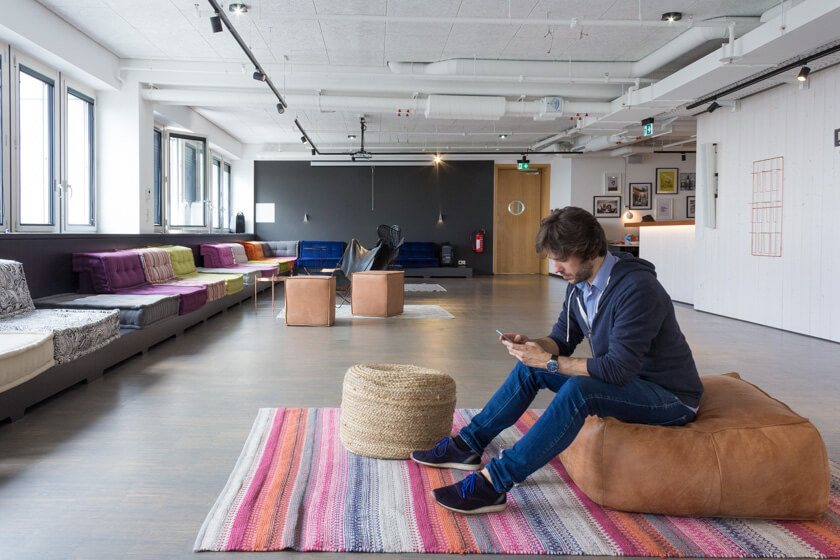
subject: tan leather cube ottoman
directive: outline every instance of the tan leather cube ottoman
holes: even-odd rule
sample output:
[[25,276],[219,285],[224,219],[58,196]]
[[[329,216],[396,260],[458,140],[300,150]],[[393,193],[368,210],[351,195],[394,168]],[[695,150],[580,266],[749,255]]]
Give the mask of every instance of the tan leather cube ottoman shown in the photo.
[[402,314],[404,309],[404,271],[367,271],[352,274],[351,305],[351,311],[354,316],[388,317]]
[[295,276],[285,280],[285,316],[286,324],[292,326],[332,326],[335,322],[335,301],[336,279],[331,276]]
[[779,519],[814,519],[828,509],[830,474],[826,450],[821,436],[813,425],[784,404],[732,373],[727,375],[701,377],[705,389],[696,421],[680,428],[625,423],[609,418],[589,417],[575,441],[559,457],[574,481],[587,496],[602,506],[625,511],[699,517],[745,517]]

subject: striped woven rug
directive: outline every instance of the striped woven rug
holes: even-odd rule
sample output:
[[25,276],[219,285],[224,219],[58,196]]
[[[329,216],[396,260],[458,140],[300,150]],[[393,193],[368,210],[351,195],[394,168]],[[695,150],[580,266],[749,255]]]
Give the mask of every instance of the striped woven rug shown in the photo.
[[[442,509],[433,502],[430,490],[462,478],[465,473],[421,467],[409,461],[388,461],[363,458],[346,452],[339,441],[339,409],[261,409],[228,483],[204,522],[194,547],[196,551],[261,551],[291,549],[304,551],[366,552],[477,553],[698,557],[840,557],[840,469],[832,464],[831,511],[815,522],[783,522],[731,519],[698,519],[624,513],[603,509],[587,498],[571,481],[559,460],[555,460],[509,494],[509,507],[504,512],[481,516],[461,516]],[[493,442],[490,455],[512,445],[534,422],[540,412],[531,411]],[[460,409],[455,412],[454,427],[459,430],[477,411]]]

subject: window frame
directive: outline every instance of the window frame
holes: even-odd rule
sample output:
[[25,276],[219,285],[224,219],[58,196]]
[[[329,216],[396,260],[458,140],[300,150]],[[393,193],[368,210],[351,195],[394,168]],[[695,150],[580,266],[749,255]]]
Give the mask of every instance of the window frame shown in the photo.
[[11,117],[10,101],[11,93],[9,82],[11,62],[10,47],[7,43],[0,41],[0,233],[12,231],[11,212],[12,205],[11,200],[11,146],[13,145],[10,127]]
[[[165,143],[165,166],[166,180],[164,184],[165,216],[165,224],[164,231],[169,232],[212,232],[212,218],[210,214],[210,191],[209,184],[211,154],[209,138],[179,131],[173,131],[167,130],[163,139]],[[204,143],[203,174],[203,183],[201,187],[203,192],[203,216],[204,224],[199,226],[191,225],[173,225],[170,209],[171,165],[171,138],[185,139]]]
[[[222,159],[222,182],[224,182],[226,172],[228,177],[227,194],[227,205],[226,203],[227,216],[219,216],[226,218],[226,223],[219,222],[222,224],[221,231],[225,233],[231,233],[231,227],[232,195],[233,163],[230,161]],[[221,188],[223,191],[223,185]]]
[[[153,181],[152,190],[152,198],[151,203],[152,207],[154,231],[157,233],[165,233],[167,222],[167,207],[166,202],[168,171],[167,149],[168,143],[168,134],[165,127],[156,124],[153,128],[152,142],[153,146],[152,152],[154,157],[154,141],[156,133],[160,135],[159,167],[160,189],[160,223],[155,223],[154,209],[155,199],[155,187]],[[154,173],[154,161],[153,159],[153,175]]]
[[[60,112],[61,94],[60,73],[38,61],[11,49],[11,59],[9,83],[14,87],[10,91],[11,133],[12,141],[11,198],[11,211],[15,232],[36,232],[57,233],[61,232],[61,207],[59,193],[61,152],[61,129]],[[51,80],[53,85],[52,98],[51,148],[53,157],[51,173],[51,224],[21,224],[20,199],[20,86],[18,77],[22,66],[28,70],[27,74],[42,80]]]
[[[212,191],[210,198],[210,214],[211,212],[210,227],[212,232],[218,233],[224,230],[223,226],[222,217],[220,213],[221,209],[221,200],[223,173],[225,162],[224,158],[219,152],[211,151],[210,160],[210,167],[211,179],[210,183]],[[218,166],[217,183],[214,190],[212,185],[213,176],[216,175],[215,164],[218,161]],[[213,227],[213,220],[218,220],[219,227]]]
[[[62,75],[61,88],[61,152],[60,157],[61,175],[60,179],[61,225],[61,231],[74,232],[97,232],[97,196],[97,180],[96,157],[97,151],[96,118],[96,100],[95,93],[78,82],[66,79]],[[69,172],[67,149],[69,142],[68,110],[69,98],[70,94],[91,104],[92,110],[89,124],[91,128],[91,148],[89,156],[91,173],[90,200],[91,224],[70,224],[68,220],[69,204],[67,204],[68,188],[72,190],[73,186],[68,184]]]

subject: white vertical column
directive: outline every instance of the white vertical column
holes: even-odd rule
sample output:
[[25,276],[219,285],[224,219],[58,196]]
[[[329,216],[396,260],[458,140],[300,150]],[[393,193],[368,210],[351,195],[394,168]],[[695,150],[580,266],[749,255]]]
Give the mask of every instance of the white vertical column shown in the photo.
[[101,92],[97,97],[97,171],[98,223],[100,233],[148,233],[154,231],[153,208],[153,134],[154,118],[151,104],[143,100],[140,94],[140,84],[127,80],[117,92]]

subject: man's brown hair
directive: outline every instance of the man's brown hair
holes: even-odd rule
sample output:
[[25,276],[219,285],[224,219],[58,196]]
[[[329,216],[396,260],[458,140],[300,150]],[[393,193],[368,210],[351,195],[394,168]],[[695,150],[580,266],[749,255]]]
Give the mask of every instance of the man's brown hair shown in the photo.
[[535,243],[537,253],[544,257],[550,254],[560,260],[565,260],[572,256],[576,256],[583,261],[606,255],[607,249],[607,243],[605,233],[602,227],[592,214],[581,208],[571,206],[553,210],[550,215],[542,219]]

